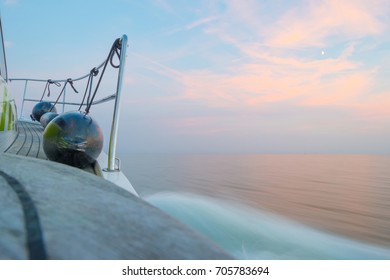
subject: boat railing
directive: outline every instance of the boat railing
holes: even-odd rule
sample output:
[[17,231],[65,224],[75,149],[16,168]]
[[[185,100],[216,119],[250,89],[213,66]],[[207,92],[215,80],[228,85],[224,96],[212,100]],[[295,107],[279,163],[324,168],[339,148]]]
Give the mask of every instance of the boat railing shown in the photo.
[[[99,104],[114,100],[114,106],[113,115],[110,132],[110,137],[108,151],[108,166],[103,170],[105,171],[112,172],[119,171],[120,165],[115,163],[119,161],[116,157],[116,151],[120,112],[120,100],[124,75],[125,62],[128,40],[126,35],[123,35],[119,41],[120,45],[119,64],[116,85],[116,89],[115,93],[96,101],[91,102],[91,105]],[[38,102],[42,100],[40,99],[27,97],[29,83],[49,83],[65,83],[70,80],[73,82],[82,80],[88,78],[91,74],[89,73],[77,78],[68,79],[50,80],[27,78],[10,78],[9,81],[17,81],[24,82],[23,99],[22,97],[20,116],[22,119],[24,112],[25,102]],[[75,105],[79,106],[82,105],[83,101],[79,102],[70,102],[65,99],[67,98],[66,91],[66,86],[64,86],[62,96],[62,101],[55,102],[62,105],[62,114],[65,110],[65,105]],[[98,66],[94,68],[98,70],[103,67],[103,70],[107,62],[106,60]]]
[[6,81],[8,80],[7,67],[5,52],[5,47],[2,28],[1,17],[0,19],[0,76],[4,78]]

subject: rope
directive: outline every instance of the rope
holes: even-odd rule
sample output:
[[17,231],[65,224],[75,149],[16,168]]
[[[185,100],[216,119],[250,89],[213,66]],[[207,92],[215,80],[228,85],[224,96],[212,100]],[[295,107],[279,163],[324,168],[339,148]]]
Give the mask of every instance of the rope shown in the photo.
[[78,110],[79,112],[84,104],[84,102],[88,91],[87,105],[88,104],[89,104],[90,99],[91,95],[93,79],[93,77],[98,75],[99,71],[95,66],[93,69],[92,68],[88,77],[88,79],[85,91],[82,101]]
[[62,85],[58,82],[54,82],[50,79],[48,79],[46,84],[41,98],[40,101],[40,102],[42,101],[46,91],[47,89],[48,91],[47,97],[50,97],[50,86],[51,84],[55,84],[58,88],[59,87]]
[[118,50],[122,49],[121,48],[121,43],[120,38],[116,39],[112,46],[108,56],[105,62],[100,76],[98,82],[96,86],[93,94],[87,105],[85,112],[85,114],[88,114],[93,103],[93,101],[96,95],[101,82],[108,64],[110,61],[110,65],[114,68],[119,68],[120,64],[116,65],[113,62],[113,58],[116,53],[117,56],[119,60],[120,58],[120,54]]
[[64,84],[64,85],[60,93],[55,102],[50,109],[50,113],[52,111],[55,106],[58,102],[63,93],[64,92],[67,85],[69,83],[74,91],[76,92],[74,93],[78,93],[78,92],[73,85],[73,82],[71,78],[68,78]]
[[79,93],[78,92],[75,88],[73,84],[72,78],[71,80],[70,77],[67,81],[71,86],[75,93]]
[[[95,98],[103,77],[108,64],[109,63],[113,68],[118,69],[120,66],[120,59],[121,41],[118,37],[114,42],[105,61],[103,62],[103,68],[100,76],[96,86],[92,94],[93,77],[97,76],[99,72],[98,68],[96,67],[93,68],[88,76],[88,80],[83,98],[78,110],[80,111],[84,103],[86,97],[87,97],[86,105],[85,114],[88,114]],[[55,106],[58,102],[64,92],[66,87],[68,83],[70,84],[75,93],[79,93],[76,89],[73,84],[73,80],[69,78],[65,81],[60,93],[49,111],[52,111]],[[62,85],[58,82],[54,82],[49,79],[46,84],[40,102],[42,101],[47,89],[48,93],[48,98],[50,95],[50,85],[54,84],[58,87]],[[113,60],[114,60],[115,55],[119,61],[116,65]],[[100,64],[99,68],[102,67]],[[88,98],[87,96],[88,91]]]

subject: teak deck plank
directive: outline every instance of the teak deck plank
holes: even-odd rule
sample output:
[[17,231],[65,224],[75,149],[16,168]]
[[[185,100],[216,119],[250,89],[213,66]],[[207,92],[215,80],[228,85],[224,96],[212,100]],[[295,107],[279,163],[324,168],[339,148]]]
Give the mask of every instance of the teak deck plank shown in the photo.
[[18,131],[15,139],[10,146],[5,149],[4,152],[12,154],[38,158],[43,159],[47,159],[47,158],[43,150],[42,141],[42,136],[43,128],[41,124],[28,121],[18,121]]

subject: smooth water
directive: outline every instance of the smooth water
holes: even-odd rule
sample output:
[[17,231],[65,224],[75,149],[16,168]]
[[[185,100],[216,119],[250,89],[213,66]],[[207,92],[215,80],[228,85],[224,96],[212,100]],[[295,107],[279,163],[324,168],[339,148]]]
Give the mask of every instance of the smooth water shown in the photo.
[[242,259],[390,259],[390,156],[371,155],[127,155],[121,156],[123,170],[141,197],[215,241],[236,257]]

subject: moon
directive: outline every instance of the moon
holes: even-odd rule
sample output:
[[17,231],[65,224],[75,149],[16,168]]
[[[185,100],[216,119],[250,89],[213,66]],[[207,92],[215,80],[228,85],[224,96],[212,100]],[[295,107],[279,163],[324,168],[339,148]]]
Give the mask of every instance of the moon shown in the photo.
[[321,55],[325,55],[325,51],[322,50],[321,53]]

